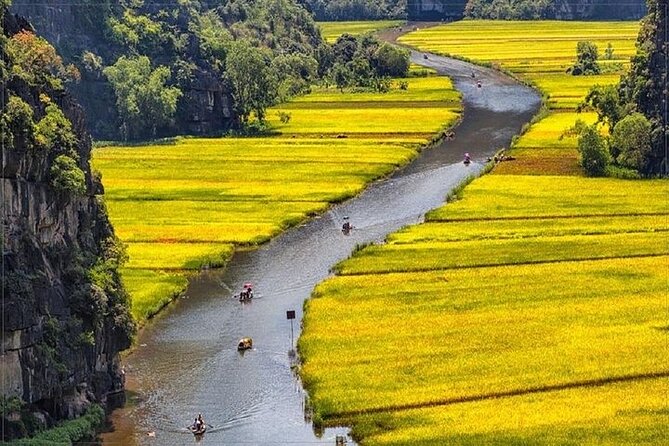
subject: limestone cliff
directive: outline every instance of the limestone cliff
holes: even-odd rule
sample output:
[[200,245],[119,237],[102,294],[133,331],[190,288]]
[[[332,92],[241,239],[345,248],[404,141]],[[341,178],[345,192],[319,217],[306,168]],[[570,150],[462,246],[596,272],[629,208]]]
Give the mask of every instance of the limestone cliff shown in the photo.
[[[0,357],[2,406],[14,408],[2,420],[6,438],[24,436],[41,427],[48,427],[56,421],[80,415],[93,402],[106,403],[108,396],[122,391],[123,379],[118,352],[129,347],[134,326],[128,312],[127,297],[116,269],[123,258],[101,200],[102,186],[89,167],[91,141],[85,130],[82,110],[66,92],[58,73],[63,66],[50,45],[26,31],[31,29],[28,22],[2,11],[0,16],[3,31],[0,35],[0,81],[2,172],[0,179],[2,230],[2,333]],[[25,54],[44,56],[32,59]]]
[[617,0],[555,0],[551,17],[561,20],[594,19],[601,20],[637,20],[644,16],[646,12],[646,4],[645,0],[631,0],[624,2]]
[[645,0],[630,0],[623,2],[616,0],[463,0],[419,0],[407,3],[409,20],[448,20],[461,19],[463,15],[471,18],[494,19],[548,19],[571,20],[625,20],[640,19],[646,12]]
[[[90,52],[100,56],[103,64],[110,65],[127,50],[108,36],[106,20],[111,16],[121,16],[124,8],[119,1],[107,0],[74,3],[67,0],[48,0],[37,3],[31,0],[12,0],[11,10],[28,19],[37,32],[53,44],[68,62],[73,62],[81,69],[82,80],[71,88],[72,93],[85,110],[90,131],[96,139],[120,139],[115,104],[116,98],[110,85],[99,71],[91,72],[84,69],[82,54]],[[230,127],[233,122],[231,98],[222,81],[201,59],[195,42],[188,42],[184,57],[189,61],[192,72],[189,80],[180,85],[184,94],[179,102],[175,126],[177,133],[204,134],[218,133]],[[173,61],[165,60],[161,64],[171,65]],[[187,23],[179,23],[185,29],[189,28]],[[146,8],[150,10],[151,2],[147,2]],[[189,36],[190,41],[194,40],[193,36]]]

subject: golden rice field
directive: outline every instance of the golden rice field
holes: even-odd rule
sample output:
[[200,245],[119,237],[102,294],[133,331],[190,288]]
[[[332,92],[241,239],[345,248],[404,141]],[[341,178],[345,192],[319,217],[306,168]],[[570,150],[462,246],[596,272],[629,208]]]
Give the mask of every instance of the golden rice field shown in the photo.
[[612,61],[603,60],[602,64],[617,62],[627,64],[634,53],[639,26],[638,22],[571,22],[549,21],[477,21],[462,21],[432,28],[424,28],[401,37],[400,42],[425,50],[445,55],[453,55],[481,62],[492,63],[512,72],[522,79],[535,85],[549,96],[548,103],[551,108],[564,109],[573,109],[593,84],[611,84],[618,80],[619,74],[607,74],[595,76],[572,76],[564,71],[575,63],[577,42],[584,40],[593,41],[598,47],[601,59],[607,44],[611,43],[614,50]]
[[[601,65],[620,64],[623,68],[629,66],[629,59],[634,53],[639,24],[635,22],[486,21],[460,21],[432,28],[425,28],[401,37],[400,41],[427,51],[465,58],[499,67],[541,90],[545,97],[545,103],[552,112],[548,117],[533,125],[528,132],[518,140],[510,154],[518,159],[512,163],[502,163],[495,172],[502,174],[535,174],[580,175],[575,139],[558,140],[559,135],[572,126],[578,118],[592,124],[597,118],[593,113],[574,114],[574,111],[592,86],[617,83],[623,70],[592,76],[574,76],[565,72],[576,61],[576,46],[579,41],[586,40],[594,42],[598,46]],[[612,60],[603,60],[604,50],[610,42],[614,51]],[[541,152],[529,149],[542,148]]]
[[[319,285],[305,307],[304,330],[298,345],[303,359],[302,376],[312,399],[316,418],[327,423],[344,422],[353,426],[354,435],[363,445],[596,444],[617,445],[662,444],[669,421],[669,367],[665,359],[669,351],[669,323],[667,319],[667,272],[669,268],[669,183],[665,180],[632,181],[582,177],[576,159],[576,139],[559,137],[577,118],[592,123],[596,116],[572,111],[585,93],[589,80],[563,83],[556,70],[569,65],[566,54],[574,54],[576,42],[585,38],[613,44],[617,54],[630,53],[638,24],[531,22],[460,22],[408,34],[402,40],[425,50],[496,62],[533,82],[545,74],[549,106],[563,110],[535,123],[516,141],[512,153],[519,160],[499,163],[492,174],[472,181],[455,200],[427,214],[425,222],[389,235],[386,244],[367,246],[336,266],[337,275]],[[616,82],[611,76],[600,76],[601,82]]]
[[541,444],[614,446],[621,445],[657,446],[666,442],[666,427],[669,423],[669,411],[667,405],[667,396],[669,392],[669,378],[612,384],[600,387],[563,390],[556,394],[535,394],[495,400],[489,400],[441,408],[431,408],[392,413],[384,416],[363,418],[356,428],[358,434],[370,439],[372,443],[387,446],[394,446],[410,444],[419,446],[450,445],[537,445]]
[[[334,89],[323,89],[270,110],[267,116],[277,136],[252,138],[181,138],[173,144],[98,148],[93,153],[93,167],[102,172],[106,204],[117,234],[127,246],[129,261],[122,273],[131,295],[133,316],[141,322],[154,314],[186,286],[188,273],[203,267],[224,265],[237,247],[257,245],[311,216],[324,211],[330,204],[355,196],[370,182],[407,163],[443,129],[452,125],[459,117],[461,108],[458,95],[446,77],[408,78],[408,90],[393,89],[388,94],[342,93]],[[292,116],[286,125],[279,121],[279,110]],[[397,120],[386,119],[390,109]]]
[[318,25],[321,31],[321,34],[328,43],[334,43],[338,37],[345,33],[353,35],[359,35],[377,31],[398,26],[404,22],[400,20],[383,20],[381,21],[351,21],[329,22],[318,22]]
[[[565,200],[541,214],[532,207],[542,201],[550,203],[549,177],[485,176],[465,188],[464,198],[433,213],[426,224],[406,228],[391,238],[389,244],[367,247],[339,265],[340,275],[321,284],[307,305],[304,334],[299,345],[306,360],[303,371],[306,383],[312,387],[316,407],[325,409],[322,415],[394,405],[427,403],[444,399],[611,376],[669,370],[655,353],[669,341],[663,309],[666,305],[666,271],[669,264],[668,210],[660,197],[669,195],[669,183],[663,180],[640,182],[603,179],[617,185],[618,196],[631,196],[637,200],[617,201],[608,214],[601,212],[597,222],[586,218],[599,213],[586,205],[597,196],[569,194],[569,186],[585,188],[590,179],[565,177]],[[508,195],[494,192],[505,182],[519,185]],[[508,198],[523,189],[527,200]],[[657,208],[641,209],[644,202],[658,202]],[[459,230],[473,224],[464,240]],[[599,194],[606,196],[607,185],[600,182]],[[438,231],[449,234],[448,238],[430,237]],[[629,219],[645,213],[638,225]],[[518,233],[519,223],[526,223],[521,237]],[[487,228],[495,228],[498,234],[492,237]]]

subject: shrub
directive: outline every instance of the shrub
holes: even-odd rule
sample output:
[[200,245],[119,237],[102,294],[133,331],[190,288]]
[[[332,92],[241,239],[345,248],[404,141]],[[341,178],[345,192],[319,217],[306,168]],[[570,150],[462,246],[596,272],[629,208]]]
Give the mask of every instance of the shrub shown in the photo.
[[282,111],[277,111],[277,114],[281,123],[286,124],[288,124],[290,121],[292,116],[290,113]]
[[622,167],[614,165],[608,165],[605,171],[605,175],[608,177],[622,179],[640,179],[641,177],[639,173],[635,170]]
[[33,113],[32,108],[20,98],[16,96],[10,96],[7,102],[5,111],[0,118],[0,137],[7,147],[14,147],[14,137],[32,138],[34,132]]
[[60,155],[55,159],[50,171],[51,177],[51,185],[60,193],[76,195],[84,195],[86,191],[86,187],[85,174],[79,167],[74,159],[66,155]]
[[64,422],[62,425],[45,431],[38,434],[34,437],[29,439],[22,439],[11,442],[9,445],[14,446],[65,446],[69,446],[76,442],[83,440],[87,438],[91,438],[95,435],[95,431],[101,426],[105,418],[104,410],[98,405],[92,405],[85,414],[78,418]]
[[597,61],[598,59],[598,51],[597,47],[593,42],[587,41],[580,41],[577,45],[577,63],[570,69],[572,75],[592,75],[600,73],[600,68]]
[[51,103],[45,107],[46,114],[35,126],[35,139],[37,144],[46,149],[57,149],[62,153],[68,153],[75,148],[77,141],[76,137],[72,129],[71,123],[56,104]]
[[643,169],[647,162],[651,151],[651,125],[648,119],[642,113],[633,113],[620,120],[614,127],[611,137],[612,152],[620,166],[639,171]]
[[394,46],[387,43],[382,43],[373,54],[372,63],[378,76],[402,77],[406,77],[408,73],[410,64],[409,53],[408,51]]
[[603,176],[611,159],[606,143],[595,125],[584,128],[578,140],[578,150],[580,154],[580,164],[584,169],[588,176]]
[[12,74],[22,79],[31,85],[46,85],[55,89],[62,89],[64,81],[75,81],[79,80],[80,75],[74,65],[64,65],[60,56],[58,56],[54,48],[44,39],[28,31],[21,31],[10,38],[7,42],[6,48],[12,62]]

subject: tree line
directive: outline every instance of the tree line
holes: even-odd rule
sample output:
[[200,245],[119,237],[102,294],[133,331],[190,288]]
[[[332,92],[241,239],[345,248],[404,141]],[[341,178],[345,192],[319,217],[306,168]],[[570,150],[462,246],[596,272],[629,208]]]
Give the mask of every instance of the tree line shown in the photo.
[[[669,134],[667,123],[667,68],[668,50],[664,37],[667,31],[666,0],[648,0],[648,15],[643,19],[636,45],[637,50],[631,61],[631,67],[617,85],[602,86],[596,85],[588,93],[579,110],[595,110],[599,121],[590,127],[578,122],[574,130],[579,134],[580,162],[589,176],[615,176],[629,178],[660,175],[666,176],[669,171],[667,155],[667,138]],[[599,130],[601,124],[608,127],[610,136],[603,136]]]

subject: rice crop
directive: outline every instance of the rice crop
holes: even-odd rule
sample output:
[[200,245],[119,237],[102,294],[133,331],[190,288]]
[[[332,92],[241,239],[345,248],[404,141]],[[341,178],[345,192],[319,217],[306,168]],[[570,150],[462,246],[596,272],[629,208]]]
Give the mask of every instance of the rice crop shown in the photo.
[[595,216],[667,214],[666,198],[669,193],[669,182],[662,180],[645,180],[639,181],[604,178],[591,178],[548,176],[514,175],[488,175],[469,184],[462,199],[430,212],[426,218],[431,221],[478,220],[485,219],[532,218],[558,216]]
[[660,352],[665,350],[669,334],[663,311],[666,305],[666,272],[669,256],[490,267],[376,275],[338,276],[319,285],[306,307],[304,330],[299,345],[305,359],[302,374],[319,414],[326,417],[348,412],[434,403],[438,401],[625,375],[669,371]]
[[369,439],[364,444],[429,446],[439,444],[475,445],[488,444],[505,445],[534,444],[589,445],[641,445],[648,446],[662,444],[666,439],[666,427],[669,423],[669,379],[663,379],[618,383],[600,387],[588,387],[502,399],[496,399],[446,407],[432,408],[364,417],[356,429],[356,434]]
[[[571,22],[549,21],[494,21],[477,20],[459,22],[420,30],[401,37],[400,41],[426,51],[466,58],[504,69],[542,91],[545,96],[545,103],[550,110],[573,112],[593,85],[611,85],[617,82],[635,51],[635,43],[639,28],[638,22]],[[529,131],[516,142],[509,154],[515,157],[515,161],[498,165],[495,173],[508,174],[561,175],[580,175],[575,138],[557,139],[567,122],[582,119],[589,123],[594,121],[592,114],[550,114],[540,122],[533,124]],[[600,63],[606,72],[600,75],[588,76],[574,76],[565,72],[576,62],[576,46],[579,41],[587,41],[597,44],[600,55]],[[528,148],[555,148],[570,149],[559,152],[537,154]],[[604,59],[604,50],[610,43],[613,49],[613,56],[611,60]]]
[[337,271],[343,274],[376,274],[392,272],[426,271],[487,266],[569,261],[590,259],[645,256],[669,254],[669,244],[664,243],[669,237],[669,232],[633,232],[616,234],[545,236],[532,238],[514,239],[510,238],[498,240],[489,239],[454,242],[440,242],[432,241],[397,245],[375,246],[364,250],[358,255],[338,265]]
[[[398,167],[407,163],[444,128],[454,124],[461,112],[459,95],[446,77],[427,77],[407,79],[407,89],[401,90],[396,85],[387,93],[342,93],[335,89],[316,89],[313,93],[269,110],[268,117],[275,136],[250,138],[179,138],[172,144],[97,148],[93,154],[93,167],[101,172],[106,192],[105,201],[117,234],[128,246],[129,261],[122,273],[131,296],[133,313],[140,322],[149,317],[185,288],[189,271],[225,264],[236,247],[256,245],[324,210],[331,204],[355,196],[371,181],[389,174]],[[289,123],[279,122],[279,111],[290,114]]]

